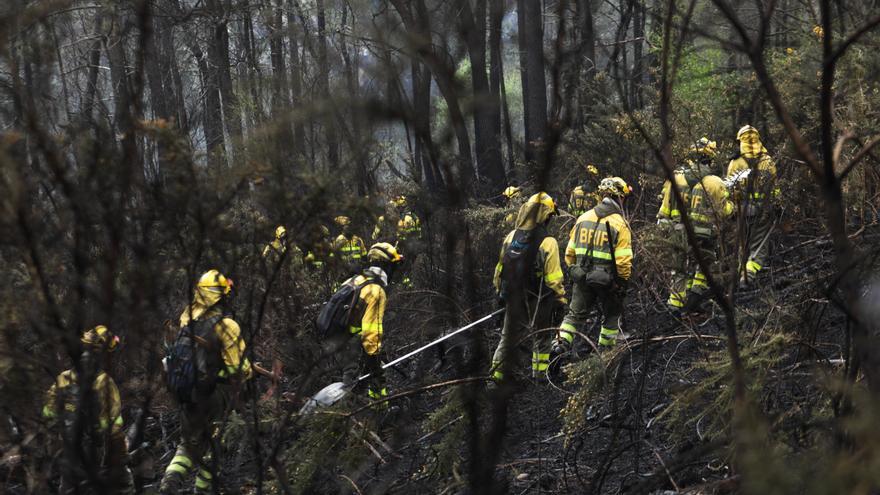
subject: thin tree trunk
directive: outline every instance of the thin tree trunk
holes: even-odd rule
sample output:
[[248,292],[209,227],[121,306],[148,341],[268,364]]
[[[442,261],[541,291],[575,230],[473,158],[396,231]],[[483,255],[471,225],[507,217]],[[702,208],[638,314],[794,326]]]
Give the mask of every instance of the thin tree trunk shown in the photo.
[[502,35],[504,13],[505,9],[504,0],[490,0],[489,42],[490,58],[490,89],[496,102],[500,101],[503,119],[503,128],[507,150],[507,171],[508,177],[514,173],[514,149],[511,124],[507,99],[504,74]]
[[544,66],[543,41],[543,15],[540,0],[517,0],[518,15],[520,60],[523,96],[525,138],[525,156],[534,174],[542,164],[536,162],[541,158],[541,150],[545,143],[547,119],[547,107],[546,80]]
[[[317,14],[319,89],[325,105],[333,105],[329,87],[329,72],[327,42],[325,0],[316,0]],[[339,146],[336,131],[336,125],[335,112],[329,110],[324,117],[324,128],[327,144],[327,165],[334,170],[339,164]]]
[[225,139],[222,126],[222,111],[220,97],[220,90],[213,72],[209,67],[205,56],[201,49],[196,42],[192,42],[190,48],[197,63],[204,97],[202,116],[202,122],[205,145],[208,162],[211,166],[218,166],[224,163],[225,147]]
[[475,149],[479,173],[488,181],[489,191],[496,193],[504,188],[506,180],[501,154],[500,129],[500,107],[497,92],[491,91],[486,71],[486,35],[487,7],[486,0],[476,0],[474,12],[471,11],[470,0],[458,0],[459,25],[466,42],[471,63],[471,70],[474,100],[474,127]]
[[[301,104],[302,92],[302,79],[303,69],[299,52],[300,48],[298,43],[295,17],[294,12],[293,0],[289,0],[288,3],[287,19],[288,39],[290,58],[289,70],[290,76],[291,103],[294,110],[298,110]],[[293,118],[293,143],[297,153],[302,157],[306,156],[306,145],[305,132],[303,124],[299,114],[295,114]]]
[[271,108],[273,124],[276,128],[274,144],[276,159],[280,165],[292,166],[291,156],[288,151],[294,142],[289,120],[289,93],[287,72],[284,54],[283,21],[283,0],[277,0],[272,8],[269,45],[270,49],[270,59],[273,71],[273,85],[272,108]]
[[233,89],[229,48],[228,19],[227,15],[229,11],[228,1],[222,4],[217,0],[209,0],[208,5],[213,15],[213,23],[208,48],[208,56],[213,82],[219,88],[220,106],[222,110],[223,122],[231,142],[227,151],[228,155],[228,163],[232,163],[237,159],[236,140],[242,136],[242,122],[237,97]]

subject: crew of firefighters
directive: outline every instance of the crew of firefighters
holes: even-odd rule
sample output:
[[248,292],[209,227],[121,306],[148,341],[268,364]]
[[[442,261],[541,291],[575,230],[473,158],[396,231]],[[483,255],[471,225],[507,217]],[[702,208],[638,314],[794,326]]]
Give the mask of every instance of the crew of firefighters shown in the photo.
[[[496,385],[515,384],[527,378],[527,345],[531,343],[531,377],[559,375],[559,364],[569,357],[579,335],[597,343],[592,348],[607,351],[626,338],[623,326],[626,296],[633,273],[633,234],[626,218],[626,204],[634,189],[621,177],[600,177],[595,165],[587,166],[588,179],[571,190],[567,212],[571,226],[562,254],[556,238],[547,229],[552,218],[560,212],[553,197],[540,190],[526,198],[523,187],[509,186],[501,193],[509,212],[502,221],[511,230],[503,240],[493,282],[501,305],[506,308],[500,340],[488,370]],[[710,282],[725,276],[717,255],[735,219],[746,234],[739,242],[738,265],[726,273],[735,273],[741,287],[751,286],[767,264],[768,240],[775,221],[773,203],[779,192],[775,185],[776,168],[755,127],[746,125],[737,132],[738,152],[728,165],[724,179],[718,174],[716,142],[704,137],[692,144],[663,189],[656,223],[669,249],[661,255],[670,279],[667,307],[676,317],[710,310]],[[297,268],[339,278],[358,288],[348,331],[334,346],[346,386],[359,389],[365,398],[385,404],[388,393],[380,361],[388,286],[393,282],[411,288],[412,259],[422,250],[422,222],[405,196],[391,199],[387,211],[371,227],[369,248],[347,215],[334,218],[338,234],[334,239],[325,225],[303,234],[305,251],[293,245],[284,226],[277,226],[274,237],[261,252],[268,268],[291,257]],[[57,426],[64,450],[60,491],[64,493],[133,493],[132,476],[123,460],[130,448],[124,432],[119,390],[109,372],[110,361],[121,341],[110,328],[100,325],[84,332],[80,340],[82,353],[76,366],[58,375],[48,391],[43,416]],[[189,328],[193,340],[216,353],[210,387],[194,387],[191,400],[179,401],[180,443],[161,480],[161,493],[179,493],[193,472],[196,492],[212,492],[221,419],[229,411],[242,384],[258,372],[269,373],[249,361],[240,328],[227,306],[234,284],[224,273],[213,268],[200,276],[176,326],[166,340],[166,350]],[[598,335],[586,335],[592,311],[600,313]],[[370,379],[359,385],[363,372],[370,372]],[[101,472],[87,472],[87,466],[101,466]]]

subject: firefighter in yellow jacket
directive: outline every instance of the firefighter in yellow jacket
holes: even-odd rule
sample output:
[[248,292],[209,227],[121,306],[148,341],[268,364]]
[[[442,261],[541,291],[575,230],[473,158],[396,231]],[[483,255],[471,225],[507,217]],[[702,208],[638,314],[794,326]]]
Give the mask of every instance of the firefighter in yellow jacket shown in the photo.
[[752,282],[767,263],[767,245],[773,223],[773,214],[772,199],[780,194],[776,186],[776,167],[767,150],[761,142],[759,132],[750,125],[745,125],[736,133],[739,144],[738,155],[729,163],[727,171],[727,181],[735,185],[735,195],[738,201],[739,213],[745,223],[747,236],[743,247],[748,251],[741,281],[744,285]]
[[522,196],[522,191],[520,187],[514,186],[508,186],[502,193],[502,195],[505,199],[505,207],[512,211],[506,214],[504,220],[504,225],[511,228],[515,226],[516,217],[517,215],[515,205],[516,201]]
[[392,201],[398,211],[397,234],[397,239],[398,245],[404,245],[409,242],[414,242],[420,240],[422,235],[421,221],[414,211],[409,207],[409,203],[406,196],[401,195],[396,197]]
[[631,231],[623,215],[624,200],[631,192],[630,186],[620,177],[602,179],[598,189],[603,198],[595,207],[579,217],[571,231],[564,258],[570,269],[572,284],[572,297],[568,313],[563,320],[553,352],[554,356],[562,353],[570,348],[575,332],[582,329],[594,305],[600,304],[603,316],[599,339],[600,346],[610,347],[615,345],[620,331],[624,300],[632,270],[633,255]]
[[587,194],[583,186],[577,186],[572,191],[569,198],[569,212],[576,218],[586,212],[589,208]]
[[[127,454],[127,442],[124,435],[120,396],[118,389],[113,379],[107,372],[110,365],[110,356],[118,347],[119,339],[102,324],[83,333],[81,340],[84,350],[80,359],[80,373],[93,378],[90,388],[85,391],[80,390],[81,383],[77,370],[71,369],[59,374],[47,393],[43,414],[45,418],[59,424],[64,448],[62,460],[62,479],[59,493],[105,493],[118,494],[134,492],[132,474],[125,465]],[[100,474],[97,480],[91,480],[87,474],[93,468]],[[94,453],[97,457],[89,458]]]
[[675,170],[674,177],[675,183],[684,202],[684,206],[679,205],[670,180],[666,181],[663,186],[661,204],[656,216],[659,229],[661,248],[661,261],[670,275],[672,280],[669,298],[666,306],[675,311],[683,307],[687,278],[687,265],[688,247],[683,225],[681,221],[682,209],[690,203],[690,190],[696,182],[696,178],[692,172],[690,163]]
[[367,253],[364,241],[358,236],[351,231],[351,221],[349,217],[345,216],[339,216],[335,218],[336,224],[341,228],[341,232],[334,241],[332,246],[339,259],[345,266],[348,272],[353,272],[357,270],[362,262],[364,257]]
[[209,330],[215,333],[220,348],[204,351],[219,353],[216,387],[209,392],[194,394],[194,401],[180,404],[181,440],[176,451],[161,480],[160,493],[165,494],[182,493],[189,472],[196,470],[195,493],[209,493],[213,492],[214,466],[219,460],[210,458],[219,452],[220,428],[223,418],[233,407],[236,393],[241,384],[252,377],[253,372],[250,362],[245,356],[246,347],[239,324],[229,316],[226,304],[234,282],[214,268],[204,273],[199,279],[195,288],[192,302],[184,309],[179,319],[180,328],[201,325],[212,325]]
[[387,389],[380,359],[384,330],[383,324],[387,298],[385,289],[403,258],[392,244],[382,242],[372,245],[367,255],[369,267],[351,280],[355,286],[361,287],[357,304],[353,311],[353,324],[349,330],[351,337],[344,344],[343,382],[348,386],[353,386],[361,372],[370,373],[367,385],[367,393],[370,398],[377,399],[387,396]]
[[[669,180],[664,185],[663,201],[657,215],[658,223],[662,228],[661,232],[667,241],[669,248],[663,256],[671,273],[672,281],[667,306],[674,314],[682,311],[685,305],[688,291],[692,284],[693,273],[688,272],[688,260],[690,251],[682,219],[684,212],[680,210]],[[711,173],[717,153],[717,143],[703,137],[689,148],[686,165],[675,172],[676,183],[687,208],[692,208],[692,192],[703,177]]]
[[509,373],[517,374],[521,372],[523,352],[519,350],[527,341],[530,333],[535,332],[535,344],[532,349],[531,366],[533,377],[548,370],[553,332],[546,331],[551,327],[553,310],[567,303],[557,241],[546,232],[546,225],[557,211],[555,203],[548,194],[541,192],[534,195],[520,207],[517,217],[515,230],[509,233],[503,241],[494,277],[494,286],[506,308],[501,340],[493,356],[492,369],[493,377],[497,380],[505,380]]
[[[689,211],[698,245],[694,247],[700,250],[703,259],[713,274],[717,276],[717,250],[720,238],[720,233],[726,221],[733,214],[734,206],[729,199],[729,193],[726,185],[720,177],[708,173],[708,169],[704,167],[699,169],[705,174],[693,188],[690,195],[691,203]],[[701,271],[693,254],[689,262],[689,273],[690,277],[685,298],[685,308],[689,310],[698,310],[708,294],[708,287],[706,277]]]

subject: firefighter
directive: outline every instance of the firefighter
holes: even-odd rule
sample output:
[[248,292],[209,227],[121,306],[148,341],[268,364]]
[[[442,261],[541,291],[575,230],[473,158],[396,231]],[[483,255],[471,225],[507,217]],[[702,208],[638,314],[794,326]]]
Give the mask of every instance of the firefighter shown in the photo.
[[275,236],[274,240],[265,246],[262,252],[263,258],[267,260],[274,259],[275,261],[286,252],[287,248],[286,239],[286,230],[284,226],[278,226],[275,230]]
[[632,190],[624,180],[616,176],[601,180],[598,191],[603,198],[595,207],[579,217],[571,231],[565,254],[565,259],[572,281],[572,297],[569,310],[562,323],[552,351],[554,358],[570,349],[575,331],[580,330],[585,323],[593,306],[599,304],[604,315],[598,342],[603,349],[615,346],[620,331],[624,300],[632,270],[633,253],[631,231],[623,215],[624,202]]
[[506,307],[501,339],[492,359],[492,375],[497,380],[508,380],[507,373],[520,374],[522,367],[522,347],[531,332],[537,331],[533,348],[531,365],[533,377],[549,368],[550,347],[553,336],[547,329],[551,328],[554,310],[566,304],[563,274],[561,267],[557,240],[547,233],[546,227],[552,216],[557,213],[555,202],[548,194],[541,192],[532,196],[520,207],[517,217],[515,230],[509,233],[503,241],[494,277],[494,285],[500,300]]
[[[761,142],[759,132],[750,125],[745,125],[736,133],[739,144],[738,154],[730,161],[727,171],[727,180],[739,186],[735,192],[735,197],[738,201],[738,209],[745,226],[746,236],[743,248],[747,250],[745,266],[741,270],[741,285],[747,285],[754,281],[759,271],[763,269],[767,260],[767,244],[774,221],[771,199],[780,195],[775,183],[777,169],[767,150]],[[745,181],[737,179],[746,175]]]
[[385,289],[401,263],[403,258],[393,245],[383,242],[372,245],[367,255],[369,266],[353,280],[354,285],[361,287],[357,304],[353,310],[352,325],[349,329],[350,335],[354,337],[346,340],[343,345],[343,381],[349,388],[356,384],[358,376],[365,372],[370,374],[367,384],[367,395],[374,400],[387,396],[388,392],[380,359],[384,331],[383,324],[387,296]]
[[[410,209],[406,196],[400,195],[395,198],[393,202],[398,211],[397,234],[398,245],[404,246],[409,242],[417,241],[421,239],[422,232],[420,218]],[[406,252],[412,254],[408,250]]]
[[367,252],[364,241],[358,236],[351,231],[351,221],[349,217],[345,216],[336,216],[335,223],[340,227],[341,231],[333,243],[333,251],[338,254],[340,260],[344,265],[348,273],[356,272]]
[[[111,356],[119,345],[119,338],[105,326],[100,325],[83,333],[80,340],[84,350],[80,358],[79,373],[91,380],[91,386],[86,390],[80,390],[81,383],[76,369],[69,369],[59,374],[47,393],[43,417],[60,425],[64,453],[62,459],[62,479],[59,493],[134,493],[132,474],[125,465],[127,457],[127,442],[123,430],[120,395],[114,380],[109,374]],[[93,469],[98,475],[97,479],[91,480],[88,472]]]
[[393,199],[391,203],[395,206],[397,213],[397,226],[396,231],[397,239],[395,245],[402,251],[407,253],[407,258],[399,269],[402,273],[401,280],[402,287],[411,288],[413,284],[410,276],[413,269],[413,264],[417,256],[423,251],[421,222],[418,216],[409,207],[409,203],[406,196],[401,195]]
[[[697,244],[694,248],[699,250],[707,266],[713,274],[717,274],[717,250],[720,238],[720,232],[725,222],[733,214],[734,206],[730,200],[727,187],[721,178],[711,173],[716,151],[715,142],[704,137],[691,149],[694,156],[693,168],[701,179],[691,188],[689,216],[692,222]],[[708,287],[706,277],[701,271],[693,254],[689,262],[689,279],[687,286],[684,309],[692,311],[699,311],[703,302],[708,294]]]
[[[253,375],[251,364],[245,356],[246,347],[239,325],[229,314],[228,301],[233,288],[233,281],[213,268],[205,273],[198,279],[192,302],[184,309],[179,319],[180,328],[189,327],[198,335],[199,325],[211,327],[203,329],[216,335],[217,347],[194,340],[193,348],[206,354],[198,360],[217,362],[217,369],[206,370],[211,376],[213,387],[207,387],[200,383],[193,385],[192,401],[182,402],[179,398],[181,439],[174,456],[166,469],[160,485],[160,494],[182,493],[189,472],[196,469],[195,488],[196,493],[213,493],[214,466],[219,460],[215,456],[219,454],[221,432],[220,425],[223,419],[233,408],[238,389]],[[170,342],[169,346],[173,354],[176,344]],[[167,369],[171,375],[175,370]]]
[[514,186],[508,186],[502,193],[502,195],[505,199],[505,207],[513,211],[505,215],[504,221],[504,225],[511,228],[515,226],[516,216],[515,201],[522,196],[521,188]]
[[[666,304],[671,311],[678,312],[684,305],[686,295],[688,246],[681,218],[683,206],[679,205],[671,183],[668,179],[663,185],[661,204],[656,216],[659,229],[661,248],[661,259],[672,280],[670,291]],[[697,180],[689,164],[675,170],[673,178],[685,205],[689,205],[691,188],[695,185]]]
[[321,270],[325,268],[329,259],[333,258],[333,253],[332,244],[330,240],[330,231],[326,225],[317,225],[312,228],[309,233],[309,238],[305,239],[309,248],[304,258],[304,263],[313,270]]
[[588,204],[587,193],[584,187],[579,185],[573,189],[569,197],[569,212],[576,218],[586,212],[589,208]]

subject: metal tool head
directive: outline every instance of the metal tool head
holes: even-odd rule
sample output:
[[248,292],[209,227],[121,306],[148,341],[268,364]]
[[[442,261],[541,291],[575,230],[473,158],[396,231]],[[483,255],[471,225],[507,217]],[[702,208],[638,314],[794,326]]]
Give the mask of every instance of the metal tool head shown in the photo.
[[311,414],[318,409],[328,407],[338,402],[350,393],[350,388],[346,386],[343,382],[335,382],[322,389],[309,399],[300,410],[301,415]]

